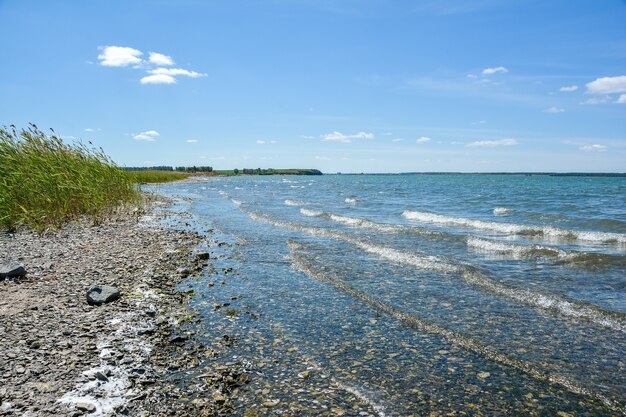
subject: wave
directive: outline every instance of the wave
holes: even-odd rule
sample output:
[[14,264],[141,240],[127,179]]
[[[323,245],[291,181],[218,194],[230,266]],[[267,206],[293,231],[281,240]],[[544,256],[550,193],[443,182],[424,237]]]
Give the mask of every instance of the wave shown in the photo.
[[349,197],[344,199],[345,203],[353,205],[356,205],[358,201],[356,198],[353,198]]
[[511,209],[504,207],[495,207],[493,210],[493,214],[496,215],[506,215],[510,213],[511,211]]
[[332,221],[354,227],[365,228],[387,233],[407,233],[430,236],[436,236],[442,238],[453,238],[453,235],[447,234],[443,232],[432,231],[420,228],[401,225],[381,223],[376,222],[366,219],[342,215],[304,208],[301,208],[300,211],[302,215],[313,217],[324,217]]
[[564,250],[559,248],[534,244],[532,245],[524,245],[492,240],[471,236],[467,238],[467,246],[479,252],[507,255],[511,256],[516,259],[520,259],[536,257],[548,257],[555,258],[563,262],[584,264],[583,266],[601,267],[616,266],[621,266],[626,267],[626,257],[622,256],[599,253]]
[[309,205],[309,203],[301,201],[296,200],[286,199],[284,202],[285,205],[290,206],[302,206]]
[[506,223],[491,222],[457,217],[452,217],[431,213],[406,210],[401,214],[408,219],[428,223],[445,224],[498,232],[507,234],[541,236],[580,240],[594,242],[626,244],[626,235],[617,233],[567,230],[549,226],[537,226]]
[[300,208],[300,213],[306,216],[311,217],[319,217],[324,215],[324,213],[320,211],[311,209],[304,208]]
[[410,314],[391,304],[383,301],[352,287],[344,281],[321,273],[319,269],[309,265],[308,258],[298,254],[304,247],[296,242],[287,242],[290,249],[290,256],[293,268],[313,278],[330,284],[344,291],[375,309],[392,317],[417,330],[435,334],[453,344],[464,348],[489,359],[527,374],[538,380],[545,381],[558,385],[573,393],[593,398],[615,411],[623,411],[619,402],[562,375],[547,372],[544,367],[518,358],[502,352],[467,335],[452,330]]
[[473,285],[491,293],[537,308],[548,311],[573,319],[581,319],[609,329],[626,333],[626,314],[610,311],[595,305],[566,299],[561,296],[510,287],[492,279],[480,272],[475,266],[451,263],[440,257],[418,253],[411,253],[384,246],[376,245],[349,236],[345,234],[321,228],[306,227],[274,219],[252,212],[247,213],[252,219],[272,224],[276,226],[308,234],[312,236],[330,238],[346,242],[380,258],[399,264],[409,266],[417,269],[447,274],[456,272],[462,280],[468,284]]

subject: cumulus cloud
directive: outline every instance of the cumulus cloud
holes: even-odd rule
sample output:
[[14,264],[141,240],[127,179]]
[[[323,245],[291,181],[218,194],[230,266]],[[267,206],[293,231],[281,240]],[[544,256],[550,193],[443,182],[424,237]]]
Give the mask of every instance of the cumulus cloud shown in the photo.
[[150,131],[141,132],[133,135],[134,140],[146,141],[151,142],[156,141],[156,138],[161,135],[155,130],[148,130]]
[[141,84],[177,84],[176,76],[184,76],[194,78],[202,77],[208,75],[194,71],[181,68],[164,68],[175,64],[173,57],[157,52],[149,52],[149,56],[147,60],[142,59],[143,52],[139,50],[129,47],[117,46],[106,46],[100,48],[102,52],[98,56],[101,65],[112,67],[125,67],[131,65],[135,69],[143,71],[148,74],[139,79]]
[[87,128],[83,130],[86,132],[94,132],[94,129],[92,128]]
[[174,76],[182,75],[194,78],[205,76],[207,75],[193,71],[191,71],[180,68],[156,68],[158,69],[148,70],[147,73],[155,75],[165,75],[173,77]]
[[592,144],[590,145],[586,145],[579,147],[580,150],[586,152],[604,152],[608,149],[607,146],[599,144]]
[[174,60],[169,56],[159,53],[154,52],[150,52],[149,55],[149,62],[158,66],[169,66],[174,65]]
[[543,112],[548,113],[561,113],[566,111],[562,108],[558,108],[553,106],[553,107],[548,108],[544,110],[543,111]]
[[177,80],[173,77],[169,75],[161,74],[157,74],[155,75],[151,75],[143,77],[140,79],[140,83],[143,84],[175,84]]
[[570,86],[564,86],[559,89],[559,91],[564,92],[573,92],[577,90],[578,90],[579,87],[577,85],[574,85]]
[[130,65],[136,65],[141,63],[143,59],[139,58],[144,54],[142,52],[136,49],[128,47],[112,46],[106,46],[99,48],[103,51],[98,56],[98,60],[100,61],[100,65],[114,67],[124,67]]
[[595,80],[591,82],[586,84],[587,92],[593,94],[607,94],[622,93],[626,93],[626,76],[616,76],[614,77],[602,77]]
[[508,138],[497,140],[485,140],[477,141],[470,143],[465,146],[469,147],[488,147],[511,146],[519,144],[516,139]]
[[419,138],[415,141],[419,144],[423,144],[431,141],[431,138],[422,136],[424,137],[421,137]]
[[196,143],[199,141],[195,139],[190,139],[185,142],[190,143]]
[[626,104],[626,94],[622,94],[615,102],[617,104]]
[[498,73],[507,73],[508,71],[508,69],[507,68],[503,66],[498,66],[500,67],[487,68],[482,71],[482,74],[485,75],[492,75]]
[[361,132],[363,131],[353,134],[349,134],[347,135],[337,131],[333,131],[332,133],[321,135],[322,141],[333,141],[345,143],[349,143],[352,142],[352,139],[374,139],[374,133]]
[[264,144],[267,142],[263,140],[257,140],[256,143],[259,144]]

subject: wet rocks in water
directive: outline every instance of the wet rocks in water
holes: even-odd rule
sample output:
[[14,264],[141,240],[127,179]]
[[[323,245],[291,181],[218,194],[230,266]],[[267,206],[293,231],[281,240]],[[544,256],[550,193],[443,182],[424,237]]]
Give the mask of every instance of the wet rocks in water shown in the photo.
[[115,287],[107,285],[98,285],[91,288],[87,291],[87,300],[88,304],[93,305],[100,305],[111,302],[117,300],[120,296],[120,291]]
[[0,279],[9,278],[15,278],[25,276],[27,272],[25,268],[22,264],[15,262],[5,262],[0,264]]
[[209,252],[202,251],[204,252],[198,252],[197,255],[196,254],[198,260],[208,260],[209,258]]

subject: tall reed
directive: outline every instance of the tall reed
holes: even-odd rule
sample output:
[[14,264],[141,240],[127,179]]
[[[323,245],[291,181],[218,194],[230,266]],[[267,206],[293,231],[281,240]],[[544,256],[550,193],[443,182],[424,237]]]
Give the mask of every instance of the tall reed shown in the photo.
[[26,129],[18,130],[13,126],[0,128],[0,227],[11,229],[24,226],[40,231],[51,228],[57,228],[67,221],[82,215],[89,215],[96,223],[101,221],[116,210],[121,203],[135,201],[139,198],[139,194],[133,185],[131,178],[110,159],[102,150],[79,143],[67,144],[53,132],[48,136],[32,124]]

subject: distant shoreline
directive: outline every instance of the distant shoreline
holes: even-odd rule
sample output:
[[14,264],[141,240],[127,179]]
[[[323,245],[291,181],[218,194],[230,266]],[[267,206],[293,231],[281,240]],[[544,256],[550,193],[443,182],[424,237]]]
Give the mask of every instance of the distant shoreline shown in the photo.
[[568,173],[546,172],[413,172],[391,173],[344,173],[338,172],[333,174],[324,173],[324,175],[404,175],[432,175],[448,175],[471,176],[476,176],[480,175],[484,176],[488,175],[505,176],[539,176],[562,177],[626,177],[626,173],[578,173],[574,172]]

